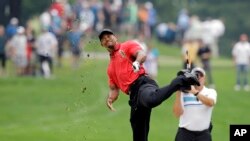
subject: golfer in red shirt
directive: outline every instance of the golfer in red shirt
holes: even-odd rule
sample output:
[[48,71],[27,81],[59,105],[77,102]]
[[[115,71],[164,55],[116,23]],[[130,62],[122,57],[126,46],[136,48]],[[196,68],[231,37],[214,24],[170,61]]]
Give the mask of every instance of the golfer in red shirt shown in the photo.
[[183,88],[186,88],[191,85],[195,85],[199,83],[195,75],[190,74],[192,73],[185,72],[185,75],[179,75],[168,85],[164,87],[159,88],[157,84],[154,80],[147,76],[144,69],[142,65],[146,58],[146,54],[145,53],[137,42],[133,41],[127,41],[123,43],[119,43],[116,36],[114,34],[111,29],[104,29],[99,33],[99,38],[102,46],[106,48],[110,54],[110,62],[107,71],[109,81],[109,85],[110,91],[106,103],[110,110],[115,111],[112,105],[117,99],[119,94],[119,90],[130,96],[129,104],[131,107],[130,121],[133,132],[133,141],[148,141],[148,136],[150,119],[151,109],[156,106],[160,105],[163,101],[170,97],[174,92]]

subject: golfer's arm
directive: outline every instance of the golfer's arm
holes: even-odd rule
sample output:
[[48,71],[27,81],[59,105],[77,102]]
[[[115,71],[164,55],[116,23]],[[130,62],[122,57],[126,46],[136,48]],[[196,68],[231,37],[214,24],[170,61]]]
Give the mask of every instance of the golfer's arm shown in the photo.
[[110,86],[109,94],[108,97],[108,101],[109,99],[112,103],[117,100],[117,99],[119,95],[119,89],[115,86]]
[[183,113],[183,110],[181,104],[181,92],[179,91],[177,91],[176,94],[175,102],[174,103],[173,112],[176,117],[180,117]]
[[137,51],[134,55],[136,59],[135,61],[137,61],[141,64],[145,62],[146,58],[146,53],[142,50],[138,50],[140,51]]

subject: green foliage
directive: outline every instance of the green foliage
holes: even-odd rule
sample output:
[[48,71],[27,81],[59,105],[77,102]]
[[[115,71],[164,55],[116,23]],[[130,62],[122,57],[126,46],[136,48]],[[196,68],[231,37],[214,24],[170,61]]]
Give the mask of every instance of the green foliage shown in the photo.
[[24,22],[33,16],[38,15],[39,15],[48,8],[53,1],[54,0],[34,0],[36,1],[32,0],[23,0],[22,3],[22,10],[21,8],[22,14],[22,18],[21,18],[23,22]]

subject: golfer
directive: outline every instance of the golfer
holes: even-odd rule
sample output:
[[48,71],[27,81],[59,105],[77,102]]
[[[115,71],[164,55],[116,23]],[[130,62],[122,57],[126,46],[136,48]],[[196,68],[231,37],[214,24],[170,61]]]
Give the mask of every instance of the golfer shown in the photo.
[[102,46],[108,50],[110,57],[110,62],[107,69],[108,78],[110,91],[106,102],[107,105],[110,110],[115,111],[112,105],[117,99],[119,94],[119,90],[126,94],[130,96],[129,104],[131,107],[130,121],[133,133],[133,141],[148,141],[149,126],[150,120],[151,109],[156,106],[161,104],[161,103],[168,98],[175,92],[183,87],[200,84],[199,83],[195,75],[187,72],[182,75],[177,76],[169,85],[161,88],[159,88],[156,82],[146,75],[143,65],[142,65],[146,58],[145,53],[137,42],[133,41],[127,41],[123,43],[119,43],[117,38],[114,34],[110,29],[104,29],[99,33],[99,38]]
[[200,83],[200,86],[192,86],[192,87],[191,91],[187,92],[183,92],[177,91],[176,97],[174,105],[174,113],[179,119],[179,126],[175,139],[175,141],[212,141],[211,134],[211,129],[212,127],[211,120],[213,108],[216,103],[217,97],[217,93],[214,89],[210,89],[204,86],[206,77],[205,78],[206,74],[205,72],[201,67],[197,67],[192,70],[193,74],[197,75],[198,79]]

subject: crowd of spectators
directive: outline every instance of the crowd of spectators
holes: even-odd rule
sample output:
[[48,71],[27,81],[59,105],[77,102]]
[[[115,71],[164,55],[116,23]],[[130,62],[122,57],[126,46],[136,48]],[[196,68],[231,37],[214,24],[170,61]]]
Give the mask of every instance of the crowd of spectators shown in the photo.
[[6,74],[6,61],[9,60],[15,67],[15,74],[18,76],[35,76],[39,75],[49,79],[53,74],[53,67],[60,67],[62,64],[62,58],[65,52],[66,51],[70,51],[72,55],[72,68],[77,69],[79,66],[79,61],[85,45],[85,41],[96,39],[96,34],[103,28],[110,28],[118,33],[123,33],[124,37],[135,39],[139,33],[142,34],[145,39],[149,39],[153,36],[155,27],[157,23],[157,14],[152,3],[151,2],[139,3],[135,0],[113,0],[115,1],[105,0],[101,1],[97,0],[77,0],[70,4],[68,0],[55,0],[39,15],[32,17],[24,24],[19,23],[20,19],[12,17],[7,26],[0,25],[0,55],[2,63],[1,64],[1,76]]
[[[152,47],[154,52],[158,52],[150,40],[154,37],[160,41],[168,44],[173,43],[178,43],[178,46],[182,48],[183,56],[185,56],[185,50],[189,50],[193,57],[192,63],[195,63],[195,59],[198,54],[201,45],[208,47],[212,55],[216,57],[219,55],[217,41],[224,33],[225,28],[222,20],[209,18],[203,21],[196,16],[190,16],[187,9],[180,10],[176,22],[160,22],[158,18],[158,14],[152,2],[148,1],[144,3],[139,3],[135,0],[105,0],[101,1],[97,0],[77,0],[70,4],[68,0],[55,0],[39,15],[30,18],[25,25],[21,25],[18,18],[12,17],[9,24],[0,28],[0,45],[1,71],[1,75],[6,74],[6,60],[9,59],[15,65],[16,75],[20,76],[27,75],[35,76],[39,75],[49,79],[53,74],[53,66],[62,67],[62,58],[65,52],[71,52],[72,60],[72,68],[77,69],[80,64],[80,59],[87,41],[96,40],[96,35],[102,28],[109,28],[127,39],[139,39],[139,41],[144,47],[146,52],[150,53]],[[156,59],[150,59],[157,63],[157,57],[160,53],[153,53]],[[152,75],[156,78],[157,70]],[[149,69],[154,68],[146,63]],[[206,71],[210,70],[208,66]]]

